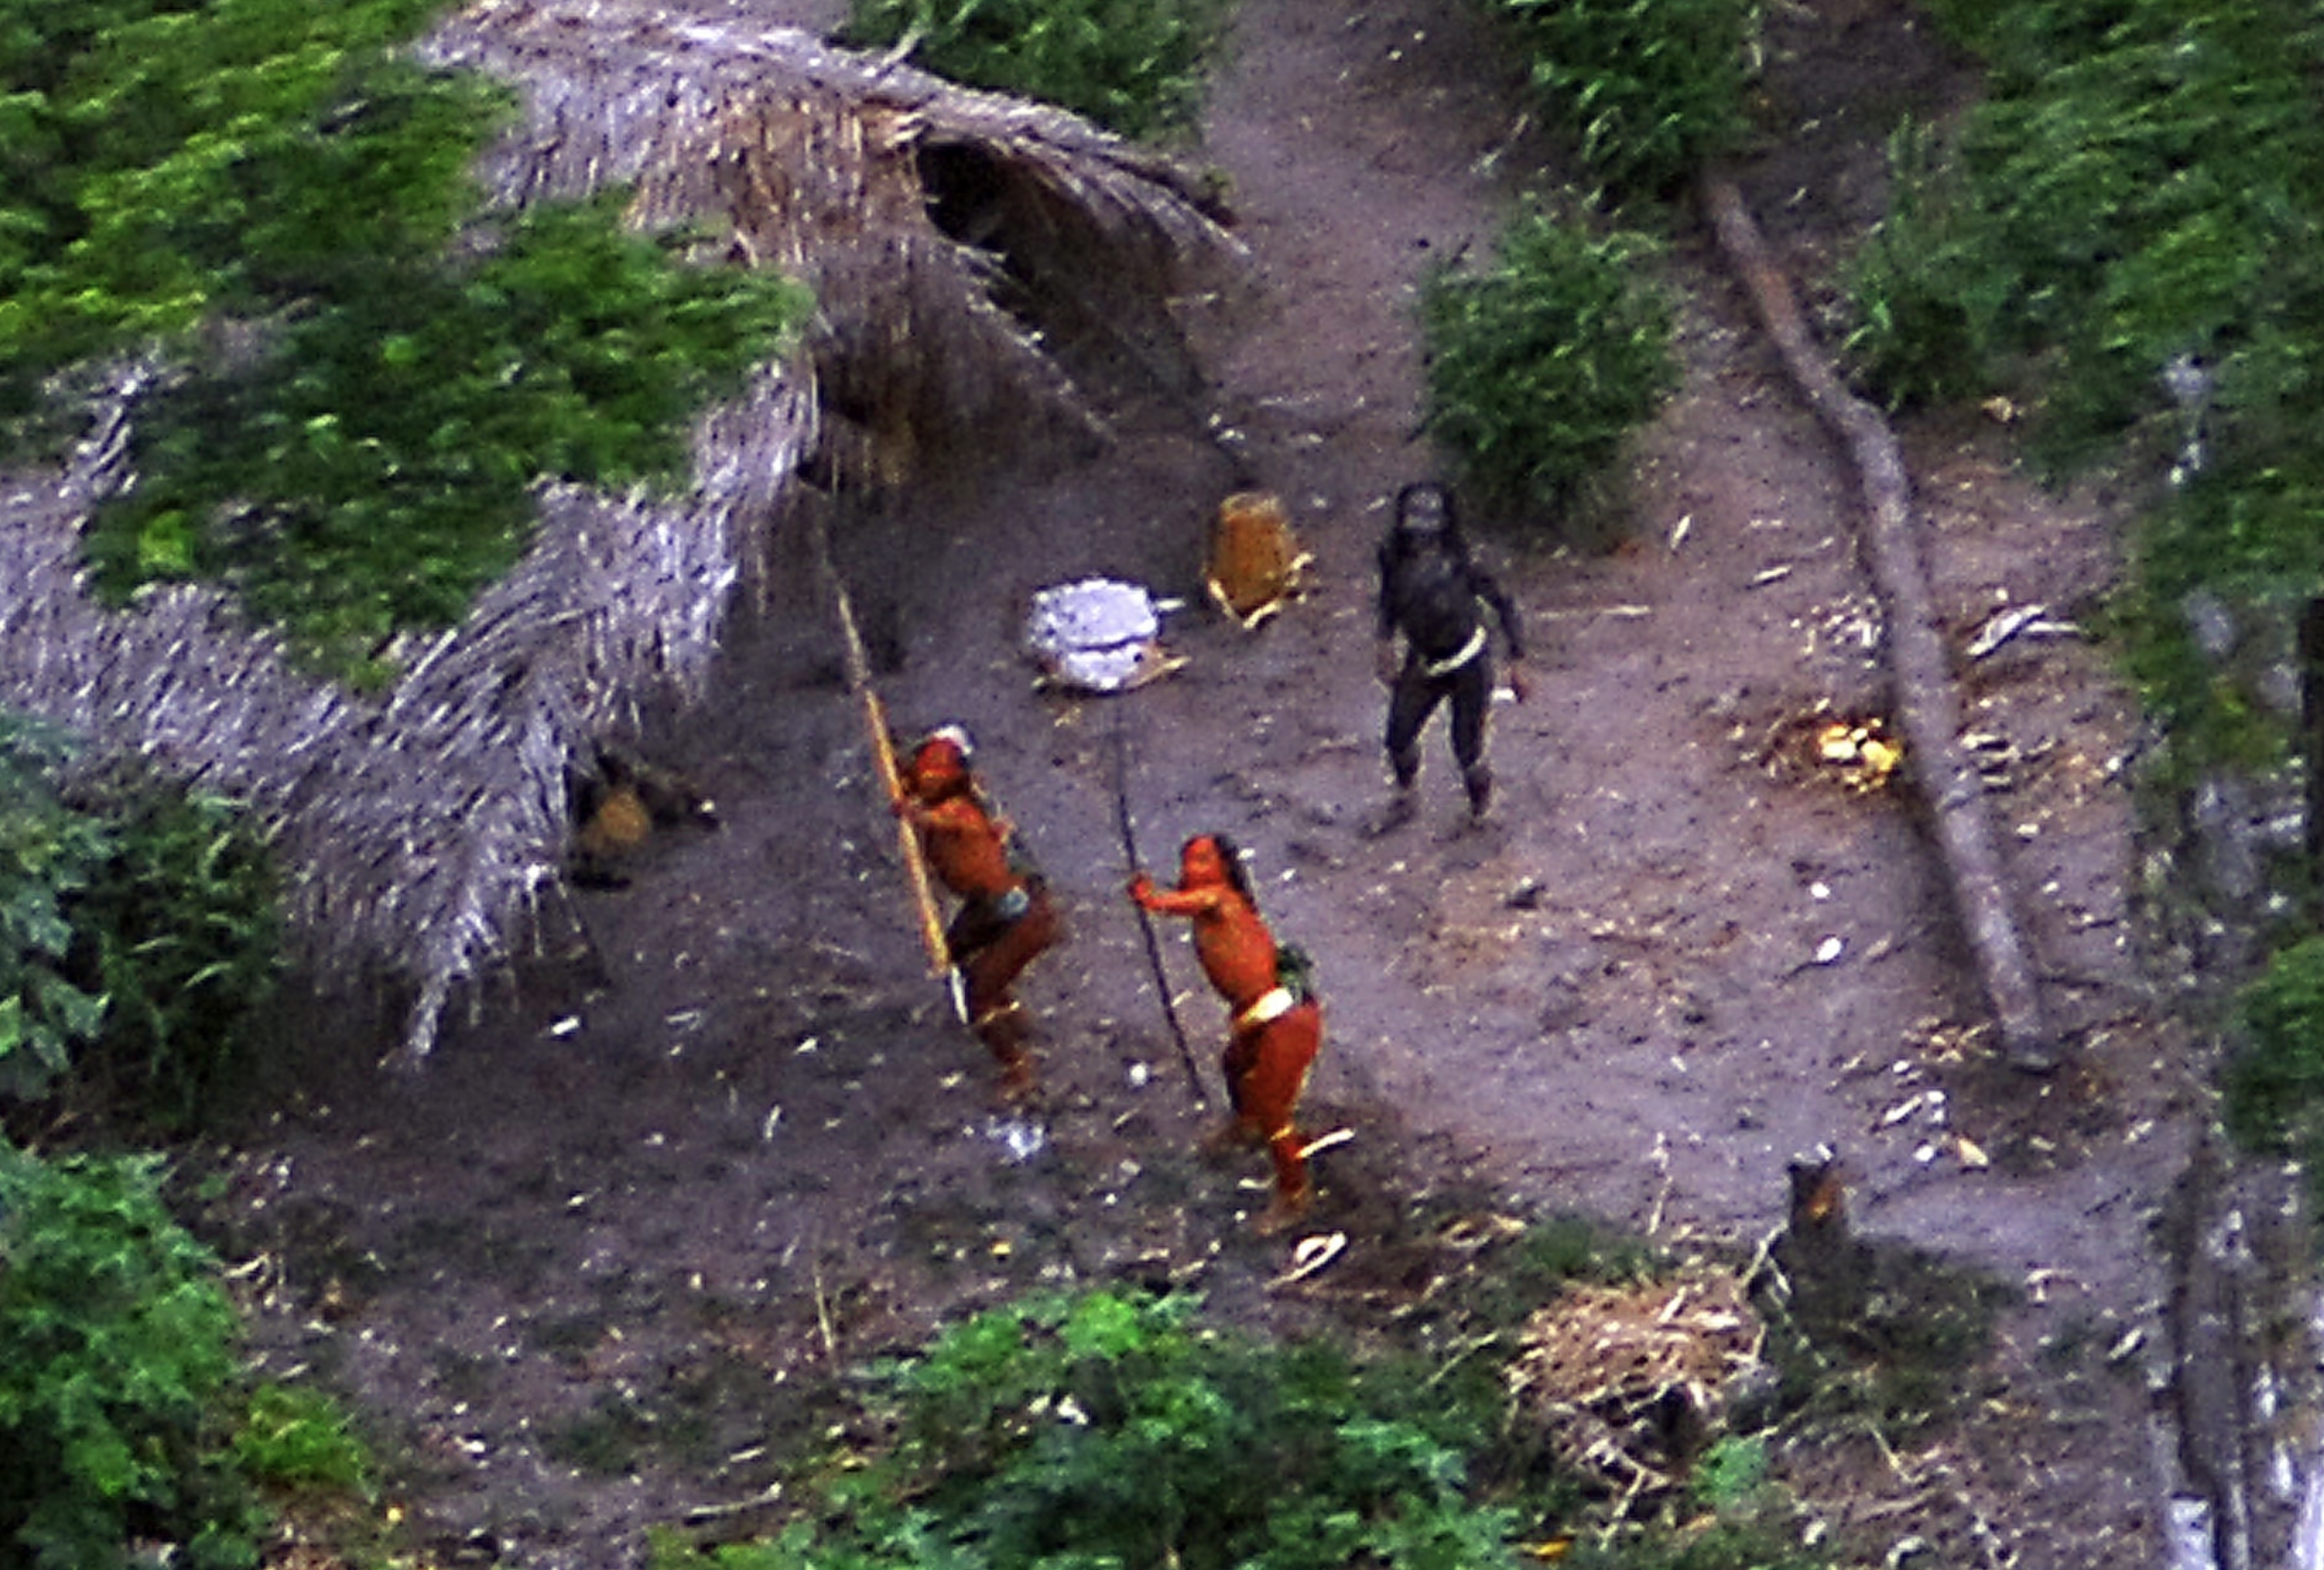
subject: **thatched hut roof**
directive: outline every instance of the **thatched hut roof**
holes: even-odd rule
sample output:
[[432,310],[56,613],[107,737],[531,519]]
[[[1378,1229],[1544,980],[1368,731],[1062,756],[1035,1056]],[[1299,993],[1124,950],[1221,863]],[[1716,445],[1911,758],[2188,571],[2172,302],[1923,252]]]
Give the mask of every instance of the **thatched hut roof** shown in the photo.
[[[843,386],[843,416],[903,444],[1025,418],[1087,420],[1066,377],[996,301],[998,235],[1018,286],[1070,275],[1163,300],[1237,250],[1176,170],[1065,115],[945,84],[729,12],[487,0],[447,21],[423,46],[432,60],[480,67],[521,87],[527,115],[485,161],[492,190],[515,204],[632,181],[639,225],[706,219],[729,229],[737,259],[788,271],[813,285],[822,305],[807,358],[763,369],[745,396],[699,423],[691,492],[675,502],[545,485],[534,547],[459,623],[425,647],[383,703],[301,676],[211,588],[171,587],[120,613],[91,599],[78,553],[81,523],[125,476],[126,427],[151,367],[123,372],[97,409],[91,436],[63,471],[9,478],[0,509],[0,702],[79,731],[100,756],[139,755],[200,786],[248,802],[271,827],[291,880],[292,926],[309,961],[341,977],[392,975],[416,990],[404,1048],[423,1056],[454,990],[493,960],[566,865],[567,774],[576,757],[652,701],[699,697],[731,602]],[[966,191],[979,208],[955,236],[937,218]]]
[[526,124],[488,160],[484,176],[501,199],[519,202],[632,182],[635,217],[649,225],[709,220],[730,229],[735,254],[807,282],[821,305],[810,342],[827,409],[869,427],[891,476],[919,449],[965,431],[985,440],[1001,426],[1088,423],[1087,409],[1039,341],[1000,300],[1078,301],[1084,322],[1133,322],[1230,278],[1241,253],[1201,179],[1062,110],[957,87],[892,60],[835,49],[808,32],[760,23],[737,6],[626,4],[620,0],[481,0],[437,29],[422,50],[431,61],[477,67],[523,89]]

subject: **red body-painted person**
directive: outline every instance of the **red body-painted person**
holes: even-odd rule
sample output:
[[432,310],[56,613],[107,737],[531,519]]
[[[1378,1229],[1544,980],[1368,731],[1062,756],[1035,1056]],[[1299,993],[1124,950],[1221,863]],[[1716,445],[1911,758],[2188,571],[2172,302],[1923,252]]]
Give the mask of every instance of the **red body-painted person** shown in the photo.
[[1295,1124],[1296,1108],[1322,1041],[1322,1005],[1309,989],[1304,955],[1277,944],[1257,908],[1238,853],[1223,836],[1202,833],[1185,842],[1178,887],[1158,889],[1142,871],[1130,880],[1129,896],[1148,912],[1192,918],[1194,950],[1205,974],[1230,1010],[1229,1043],[1222,1060],[1234,1115],[1231,1123],[1213,1138],[1215,1143],[1266,1143],[1274,1161],[1275,1200],[1255,1225],[1263,1234],[1276,1231],[1305,1211],[1313,1197],[1302,1135]]
[[949,726],[930,733],[899,775],[903,793],[894,803],[896,812],[914,826],[930,872],[962,903],[945,933],[961,1015],[1001,1067],[1003,1093],[1012,1099],[1030,1097],[1038,1088],[1025,1006],[1013,994],[1014,984],[1032,960],[1060,940],[1063,931],[1040,875],[1014,842],[1012,824],[991,813],[969,766],[970,748],[964,730]]

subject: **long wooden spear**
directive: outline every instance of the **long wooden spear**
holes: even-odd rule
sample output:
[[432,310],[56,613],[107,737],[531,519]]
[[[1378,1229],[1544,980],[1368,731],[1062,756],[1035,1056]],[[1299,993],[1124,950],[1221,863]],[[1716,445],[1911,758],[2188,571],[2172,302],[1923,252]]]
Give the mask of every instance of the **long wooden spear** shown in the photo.
[[[1144,907],[1134,904],[1149,965],[1165,1015],[1198,1106],[1207,1108],[1210,1104],[1195,1058],[1176,1011],[1151,915]],[[1114,729],[1114,796],[1118,828],[1126,860],[1133,876],[1141,869],[1128,792],[1128,737],[1122,710],[1116,709]]]
[[[817,565],[831,591],[843,637],[847,677],[851,691],[862,706],[872,758],[883,786],[887,803],[901,799],[904,792],[884,706],[871,680],[869,663],[847,591],[830,555],[825,528],[818,517],[810,525]],[[946,976],[953,968],[944,929],[917,831],[908,820],[897,818],[900,850],[920,933],[934,975]]]

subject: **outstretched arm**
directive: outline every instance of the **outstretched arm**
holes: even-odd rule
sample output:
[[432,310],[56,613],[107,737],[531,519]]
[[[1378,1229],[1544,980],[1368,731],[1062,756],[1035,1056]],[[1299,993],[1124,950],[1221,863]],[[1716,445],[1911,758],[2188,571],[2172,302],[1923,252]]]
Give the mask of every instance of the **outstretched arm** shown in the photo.
[[1128,888],[1129,896],[1143,909],[1156,914],[1194,916],[1216,909],[1222,897],[1218,889],[1198,888],[1192,891],[1157,887],[1143,871],[1134,876]]

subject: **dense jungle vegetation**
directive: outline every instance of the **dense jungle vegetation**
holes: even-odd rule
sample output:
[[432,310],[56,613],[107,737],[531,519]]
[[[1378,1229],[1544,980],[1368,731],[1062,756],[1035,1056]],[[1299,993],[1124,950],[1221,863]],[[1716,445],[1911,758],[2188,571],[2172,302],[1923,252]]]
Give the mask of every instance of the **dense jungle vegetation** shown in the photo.
[[[19,454],[69,436],[73,409],[126,358],[152,363],[134,457],[143,482],[95,521],[89,556],[110,593],[184,577],[224,582],[317,666],[361,683],[390,680],[397,633],[444,625],[522,551],[534,480],[682,484],[687,417],[772,352],[804,305],[781,280],[693,262],[706,239],[624,233],[617,198],[514,216],[483,211],[466,170],[508,106],[484,84],[425,73],[399,58],[436,0],[368,0],[319,9],[288,0],[0,0],[0,403]],[[1849,353],[1865,385],[1891,404],[2005,397],[2051,463],[2148,464],[2159,476],[2116,627],[2182,776],[2219,757],[2283,767],[2297,739],[2204,661],[2183,607],[2198,592],[2255,611],[2306,605],[2324,567],[2319,248],[2324,18],[2295,0],[1939,0],[1941,21],[1987,63],[1987,92],[1960,124],[1897,128],[1893,210],[1858,262]],[[1261,1347],[1204,1328],[1194,1304],[1102,1294],[999,1309],[868,1379],[881,1443],[801,1461],[819,1481],[813,1510],[778,1539],[712,1550],[665,1541],[663,1565],[907,1566],[1194,1564],[1474,1565],[1567,1552],[1582,1515],[1555,1467],[1516,1451],[1489,1391],[1421,1348],[1373,1363],[1326,1346]],[[180,1543],[191,1565],[252,1565],[269,1509],[300,1489],[366,1498],[373,1464],[327,1398],[244,1378],[216,1262],[170,1219],[154,1160],[0,1149],[0,1565],[124,1564],[132,1539]],[[1440,352],[1432,425],[1452,462],[1487,485],[1563,497],[1668,386],[1666,323],[1606,283],[1655,215],[1699,164],[1755,134],[1744,106],[1752,12],[1741,0],[1493,0],[1534,53],[1537,87],[1606,189],[1563,229],[1522,216],[1485,271],[1435,280],[1423,322]],[[42,1125],[23,1110],[100,1088],[167,1129],[189,1123],[276,977],[269,870],[232,807],[130,776],[66,786],[69,741],[14,722],[0,739],[0,1069],[19,1138]],[[1056,99],[1137,135],[1184,129],[1227,32],[1217,0],[1121,7],[1084,1],[864,3],[855,25],[866,41],[915,35],[966,78]],[[2278,961],[2243,1010],[2255,1051],[2239,1070],[2231,1120],[2248,1140],[2316,1153],[2324,1125],[2324,948],[2292,921]],[[1584,1547],[1567,1561],[1706,1570],[1811,1564],[1755,1470],[1755,1433],[1722,1436],[1660,1536]],[[1257,1446],[1293,1457],[1280,1497],[1259,1498],[1222,1458]],[[1533,332],[1581,298],[1608,328],[1587,355]],[[1479,411],[1543,407],[1544,449]]]
[[[1868,385],[1894,404],[1985,397],[2024,417],[2032,451],[2063,475],[2110,464],[2150,495],[2131,540],[2131,573],[2109,620],[2156,730],[2155,797],[2172,803],[2223,767],[2257,777],[2295,776],[2319,764],[2302,716],[2261,696],[2271,675],[2293,669],[2324,583],[2324,452],[2313,436],[2324,405],[2324,275],[2319,262],[2324,142],[2312,93],[2324,57],[2324,14],[2284,0],[2236,0],[2197,8],[2166,4],[2013,5],[1941,0],[1936,14],[1987,66],[1987,93],[1957,126],[1900,125],[1893,141],[1893,207],[1858,261],[1851,349]],[[2278,884],[2302,893],[2271,909],[2273,957],[2224,1022],[2237,1052],[2227,1073],[2229,1130],[2255,1149],[2324,1155],[2324,948],[2316,940],[2315,867],[2279,868]]]

